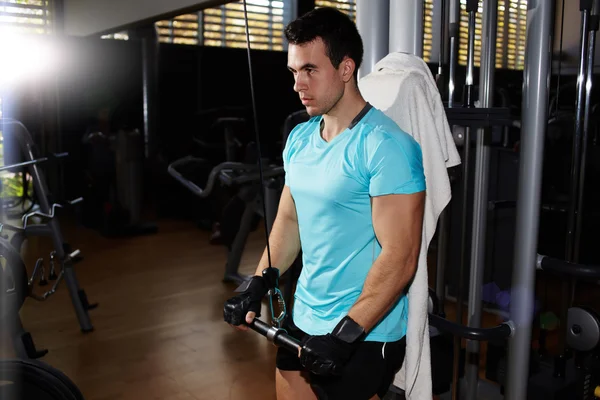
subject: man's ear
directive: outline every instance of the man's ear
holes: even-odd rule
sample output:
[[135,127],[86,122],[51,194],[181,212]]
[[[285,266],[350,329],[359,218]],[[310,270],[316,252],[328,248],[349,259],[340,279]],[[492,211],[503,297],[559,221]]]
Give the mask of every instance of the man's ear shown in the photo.
[[339,68],[342,74],[342,78],[345,83],[347,83],[351,80],[353,79],[356,65],[354,61],[350,58],[346,56],[342,61]]

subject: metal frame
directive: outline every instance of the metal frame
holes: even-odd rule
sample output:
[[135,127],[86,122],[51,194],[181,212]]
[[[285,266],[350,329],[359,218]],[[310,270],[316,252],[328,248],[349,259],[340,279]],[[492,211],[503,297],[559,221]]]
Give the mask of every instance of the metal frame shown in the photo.
[[509,345],[506,392],[506,399],[527,399],[527,383],[529,376],[529,350],[531,345],[532,315],[531,311],[534,305],[535,281],[535,269],[537,253],[544,142],[547,121],[549,94],[548,86],[551,64],[551,50],[555,0],[544,1],[530,1],[528,8],[528,23],[522,106],[523,115],[522,124],[522,131],[528,133],[522,136],[517,205],[517,222],[515,236],[515,253],[513,271],[512,298],[510,312],[516,327],[515,334]]
[[364,44],[364,51],[363,62],[359,70],[359,79],[369,74],[376,63],[388,54],[389,44],[390,21],[389,14],[390,0],[356,0],[356,8],[357,12],[356,19],[356,24]]
[[[455,323],[433,313],[429,314],[429,322],[432,327],[451,334],[456,338],[464,338],[475,341],[509,340],[509,357],[506,369],[508,377],[505,386],[505,399],[518,400],[528,398],[529,366],[529,354],[533,315],[536,268],[574,278],[600,279],[600,266],[585,266],[537,254],[544,142],[548,114],[551,49],[555,0],[530,0],[528,6],[527,52],[525,62],[522,109],[523,113],[522,130],[527,133],[522,135],[521,156],[518,184],[517,220],[510,313],[511,319],[493,328],[481,328],[477,326],[481,311],[481,296],[476,287],[481,275],[482,264],[478,260],[483,252],[477,240],[485,231],[485,220],[478,214],[487,204],[485,177],[487,171],[486,136],[482,130],[487,127],[512,123],[503,113],[503,109],[491,108],[495,62],[496,0],[491,0],[485,9],[484,39],[487,44],[483,58],[480,91],[481,109],[473,108],[473,44],[477,0],[468,0],[470,52],[467,73],[465,109],[446,108],[448,123],[467,127],[467,137],[464,148],[468,150],[471,144],[468,138],[470,129],[478,129],[475,193],[476,203],[473,227],[474,246],[471,266],[471,295],[469,299],[469,326],[464,326],[460,319]],[[298,344],[284,332],[255,319],[249,326],[274,344],[295,351]],[[472,370],[468,367],[466,379],[467,399],[479,398],[478,391],[485,392],[485,385],[480,386],[476,376],[472,377]],[[452,392],[452,399],[462,398],[458,393],[459,383],[455,365]],[[485,398],[501,398],[498,390],[484,394]],[[462,294],[459,289],[457,315],[461,312]],[[468,346],[466,351],[477,354],[478,346]],[[397,398],[400,391],[392,387],[389,395]],[[410,10],[411,4],[404,2],[405,7]],[[463,250],[461,257],[465,258],[463,232]],[[468,173],[468,169],[463,163],[463,170]],[[391,7],[392,13],[400,8]],[[463,231],[466,226],[463,214]],[[464,270],[461,265],[461,277]],[[549,385],[543,380],[543,386]]]
[[[487,208],[487,187],[485,183],[489,160],[486,153],[487,139],[484,129],[493,126],[506,124],[507,117],[503,113],[503,109],[491,108],[494,83],[493,74],[495,67],[495,41],[497,0],[491,0],[484,8],[484,50],[481,75],[480,94],[481,106],[480,110],[473,108],[473,46],[477,6],[477,0],[468,0],[469,22],[469,53],[467,70],[465,111],[450,107],[446,109],[449,124],[463,125],[467,128],[465,144],[467,162],[462,171],[468,172],[469,130],[478,128],[475,174],[475,200],[472,238],[471,288],[469,300],[469,326],[463,326],[460,318],[462,291],[458,292],[457,311],[460,319],[455,323],[433,313],[429,314],[429,323],[434,328],[471,341],[507,340],[509,344],[509,356],[506,369],[508,377],[505,386],[505,399],[518,400],[528,398],[529,366],[529,354],[533,315],[536,269],[548,270],[568,277],[600,279],[600,266],[586,266],[537,254],[544,143],[548,114],[551,49],[555,0],[530,0],[528,6],[527,52],[525,59],[522,111],[522,138],[520,167],[518,181],[517,220],[510,313],[511,319],[493,328],[480,328],[481,310],[481,279],[484,244],[480,239],[485,232],[485,212]],[[286,333],[276,329],[271,329],[259,319],[248,326],[275,344],[296,351],[297,345]],[[487,388],[477,380],[478,364],[467,367],[465,398],[474,399]],[[457,367],[455,364],[452,399],[462,398],[458,391]],[[479,347],[467,342],[468,359],[477,358]],[[485,398],[501,398],[499,391],[484,394]],[[397,398],[400,391],[392,386],[389,395]],[[461,258],[465,258],[465,237],[463,233]],[[391,10],[392,15],[401,8],[397,3]],[[405,11],[412,5],[405,1]],[[466,226],[463,214],[463,232]],[[461,266],[461,279],[465,269]],[[447,231],[442,228],[441,237]]]
[[389,19],[389,52],[404,52],[414,54],[420,57],[423,56],[423,0],[390,0]]
[[[533,306],[534,280],[536,265],[543,147],[547,118],[548,92],[547,84],[550,72],[550,48],[553,23],[554,0],[544,1],[530,1],[528,8],[529,28],[527,34],[528,50],[526,58],[523,110],[523,130],[529,134],[523,136],[519,181],[519,194],[517,205],[516,253],[513,268],[513,298],[511,312],[512,321],[506,323],[512,329],[504,329],[502,336],[511,338],[506,391],[506,399],[522,399],[526,397],[529,362],[526,356],[529,352],[532,323],[530,310]],[[489,150],[486,133],[483,128],[478,128],[475,147],[476,155],[471,264],[470,269],[469,318],[468,327],[462,327],[462,295],[459,289],[456,323],[441,319],[431,318],[429,322],[437,328],[455,333],[455,368],[452,398],[460,398],[457,369],[460,351],[460,337],[470,338],[467,344],[467,359],[478,360],[479,340],[489,340],[493,332],[499,332],[499,328],[481,329],[481,281],[483,277],[487,204],[487,174],[489,166]],[[483,47],[479,96],[482,108],[492,108],[496,48],[497,0],[484,3]],[[466,83],[465,88],[465,107],[474,107],[473,97],[474,43],[477,0],[470,0],[466,3],[469,14],[469,33]],[[455,1],[449,3],[450,42],[449,107],[454,106],[455,70],[458,59],[457,50],[458,33],[456,29],[458,5]],[[471,399],[477,398],[478,386],[478,362],[471,365],[467,362],[465,397]],[[468,172],[470,160],[471,130],[476,128],[466,126],[463,171]],[[403,11],[399,10],[399,2],[391,1],[390,18],[400,18],[404,15],[414,15],[405,11],[410,7],[409,2],[403,2]],[[445,227],[442,219],[439,251],[443,256]],[[394,42],[392,29],[390,29],[390,51],[401,51]],[[435,283],[439,292],[442,286],[443,270]],[[463,249],[467,238],[463,232]],[[466,228],[466,221],[463,214],[463,228]],[[466,255],[463,250],[462,259],[466,262]],[[465,190],[468,185],[465,172]],[[460,275],[464,274],[464,261]],[[406,37],[405,42],[415,41]],[[398,20],[395,25],[403,25]]]
[[[25,237],[33,235],[51,237],[56,254],[56,258],[59,263],[63,263],[64,273],[64,279],[70,295],[82,332],[90,332],[94,330],[87,310],[92,308],[87,301],[87,297],[84,290],[80,288],[75,272],[73,263],[68,256],[65,249],[67,244],[64,240],[57,218],[51,218],[47,223],[29,226],[24,231]],[[9,119],[4,119],[0,121],[5,138],[10,135],[10,140],[15,140],[19,146],[25,161],[32,161],[37,159],[37,148],[27,128],[20,121]],[[31,164],[27,167],[33,180],[34,189],[37,194],[40,210],[44,214],[49,215],[52,211],[48,198],[48,190],[45,177],[38,164]]]
[[[490,158],[489,136],[491,132],[490,128],[481,128],[477,130],[476,141],[476,154],[472,229],[470,266],[468,318],[468,326],[475,328],[481,328],[482,310],[482,288],[485,265],[486,240],[488,205],[488,189]],[[497,11],[497,0],[484,1],[483,10],[482,45],[479,93],[480,107],[485,108],[493,107],[494,80],[496,47]],[[466,380],[468,384],[468,397],[477,398],[477,386],[479,370],[479,355],[480,345],[479,341],[469,340],[466,344]]]

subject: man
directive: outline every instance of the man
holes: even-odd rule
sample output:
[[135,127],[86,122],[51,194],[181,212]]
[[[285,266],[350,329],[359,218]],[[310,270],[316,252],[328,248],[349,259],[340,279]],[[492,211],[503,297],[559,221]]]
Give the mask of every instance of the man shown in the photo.
[[[363,57],[362,40],[353,22],[344,14],[332,8],[318,8],[290,23],[284,30],[289,43],[288,67],[294,77],[294,88],[312,119],[295,127],[288,138],[283,154],[286,177],[277,215],[269,238],[272,265],[284,274],[302,249],[303,270],[297,284],[292,317],[286,327],[290,334],[301,340],[302,348],[298,355],[279,347],[277,355],[276,388],[278,399],[375,399],[383,397],[404,360],[408,302],[405,292],[416,270],[421,241],[425,186],[421,149],[415,140],[380,111],[372,107],[362,98],[357,85],[357,73]],[[261,272],[269,266],[266,250],[244,294],[228,301],[229,307],[242,307],[248,324],[260,313],[261,301],[267,290]],[[248,330],[244,324],[237,329]]]

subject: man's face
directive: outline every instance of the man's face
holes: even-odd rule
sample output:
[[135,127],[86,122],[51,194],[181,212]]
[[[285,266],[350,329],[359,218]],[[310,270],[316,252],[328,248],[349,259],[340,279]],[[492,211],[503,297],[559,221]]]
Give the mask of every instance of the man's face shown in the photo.
[[295,82],[294,87],[307,111],[310,117],[327,113],[339,101],[345,90],[343,62],[336,70],[326,54],[326,48],[324,42],[318,38],[312,42],[299,45],[290,44],[288,51],[288,69],[293,73]]

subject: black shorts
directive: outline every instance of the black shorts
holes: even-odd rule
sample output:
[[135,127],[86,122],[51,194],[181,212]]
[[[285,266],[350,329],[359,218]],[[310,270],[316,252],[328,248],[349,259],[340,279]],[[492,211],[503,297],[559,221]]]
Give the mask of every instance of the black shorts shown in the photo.
[[[319,400],[336,400],[340,399],[369,400],[376,394],[382,399],[388,391],[396,374],[400,370],[405,356],[406,341],[404,337],[397,342],[382,342],[366,341],[361,343],[346,367],[341,377],[320,376],[307,372],[307,376],[311,385]],[[276,359],[277,368],[284,371],[305,371],[297,354],[279,346]],[[291,322],[284,325],[287,333],[301,341],[306,334]]]

